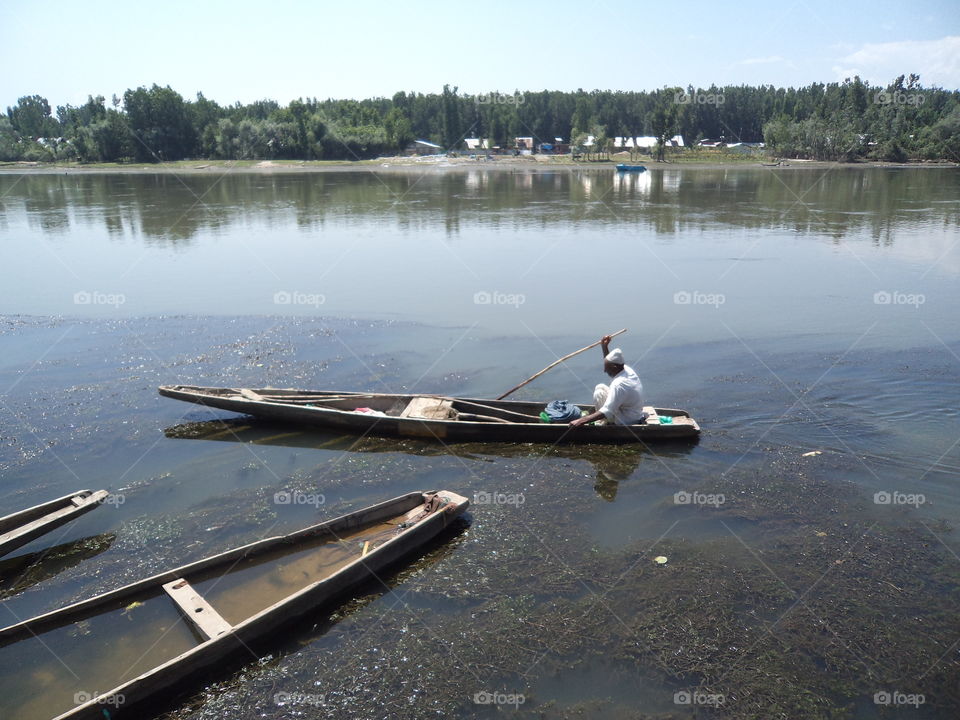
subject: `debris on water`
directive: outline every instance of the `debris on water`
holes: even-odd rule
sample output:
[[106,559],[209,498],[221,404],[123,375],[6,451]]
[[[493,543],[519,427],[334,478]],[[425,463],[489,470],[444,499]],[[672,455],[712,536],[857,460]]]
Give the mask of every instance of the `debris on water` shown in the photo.
[[668,562],[668,558],[665,556],[661,555],[654,558],[654,562],[659,565],[664,565]]
[[121,614],[127,617],[127,619],[132,621],[131,611],[132,611],[144,605],[144,603],[139,601],[135,601],[127,605]]
[[77,637],[89,635],[91,631],[90,622],[87,620],[83,620],[76,623],[74,629],[70,632],[71,637]]
[[804,453],[802,455],[802,457],[806,457],[817,456],[822,454],[822,451],[817,450]]

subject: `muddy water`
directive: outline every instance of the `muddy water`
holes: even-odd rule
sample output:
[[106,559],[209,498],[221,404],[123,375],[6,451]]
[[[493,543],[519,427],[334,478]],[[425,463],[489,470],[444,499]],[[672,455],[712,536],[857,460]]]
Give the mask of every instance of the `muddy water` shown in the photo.
[[[170,708],[175,718],[332,717],[473,717],[515,707],[474,702],[477,693],[523,694],[519,714],[626,716],[631,712],[689,714],[675,693],[725,694],[729,717],[876,716],[876,693],[924,694],[920,716],[948,718],[960,711],[955,594],[958,581],[960,342],[956,328],[958,185],[955,171],[835,171],[828,174],[669,170],[638,182],[601,173],[476,173],[380,178],[371,175],[190,177],[186,184],[205,201],[194,208],[184,185],[163,177],[0,178],[5,278],[0,297],[6,315],[0,328],[0,514],[84,487],[111,489],[116,500],[22,550],[35,555],[31,572],[3,579],[5,624],[220,551],[416,489],[450,488],[475,500],[499,495],[505,503],[472,504],[470,528],[334,617],[278,642],[275,653]],[[699,444],[681,447],[617,448],[462,446],[345,437],[258,424],[156,396],[156,385],[172,383],[315,388],[494,396],[566,353],[624,325],[631,329],[621,340],[655,405],[688,409],[705,429]],[[516,398],[586,400],[602,377],[598,352],[576,358],[517,393]],[[76,547],[81,560],[44,565],[42,551]],[[277,502],[277,493],[299,493],[300,503]],[[597,274],[612,279],[601,293],[592,286]],[[64,659],[70,643],[45,650]]]
[[283,555],[269,562],[241,564],[223,578],[213,578],[197,583],[196,588],[229,623],[236,624],[301,590],[306,586],[338,571],[361,556],[364,547],[371,551],[396,535],[398,529],[395,522],[387,522],[341,536],[336,542]]

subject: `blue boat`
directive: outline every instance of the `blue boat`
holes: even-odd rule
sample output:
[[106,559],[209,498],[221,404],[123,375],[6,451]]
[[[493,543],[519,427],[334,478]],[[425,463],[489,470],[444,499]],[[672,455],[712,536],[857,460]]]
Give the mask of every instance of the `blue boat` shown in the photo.
[[647,170],[645,166],[641,165],[628,165],[621,163],[616,165],[616,170],[619,172],[644,172]]

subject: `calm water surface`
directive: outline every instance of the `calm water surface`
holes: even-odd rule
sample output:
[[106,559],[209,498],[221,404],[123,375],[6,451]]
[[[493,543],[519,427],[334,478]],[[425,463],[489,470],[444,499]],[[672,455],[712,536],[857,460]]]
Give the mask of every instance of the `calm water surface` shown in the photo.
[[[832,480],[855,487],[871,515],[896,522],[951,520],[960,515],[960,327],[956,320],[960,266],[960,173],[955,169],[818,169],[654,170],[638,176],[603,170],[449,170],[422,174],[372,171],[317,174],[0,174],[0,314],[0,515],[82,487],[108,487],[121,499],[22,549],[21,555],[58,545],[64,571],[28,582],[9,569],[0,588],[14,587],[0,609],[2,625],[231,546],[285,531],[414,489],[446,487],[470,496],[485,491],[523,493],[529,519],[552,488],[579,493],[582,510],[569,527],[605,549],[665,536],[703,542],[731,536],[753,551],[769,541],[755,524],[674,505],[673,496],[735,472],[777,473],[769,454],[842,463]],[[630,331],[619,340],[655,404],[688,409],[705,429],[695,447],[609,454],[530,448],[439,448],[389,441],[356,445],[339,437],[261,426],[178,434],[184,424],[231,416],[156,397],[158,384],[266,385],[494,396],[558,357],[623,326]],[[605,665],[594,665],[577,674],[526,678],[529,694],[564,705],[600,692],[661,713],[672,710],[675,687],[644,676],[636,691],[617,690]],[[544,376],[516,397],[586,401],[601,374],[598,350]],[[481,531],[510,508],[473,506],[474,551],[493,558],[499,541]],[[284,489],[324,495],[323,505],[276,505],[272,494]],[[472,552],[464,546],[422,572],[454,572]],[[919,506],[875,505],[874,494],[921,494]],[[950,533],[930,540],[957,549]]]
[[960,175],[956,170],[792,169],[778,170],[657,170],[638,175],[598,171],[559,172],[455,170],[426,174],[377,172],[257,175],[0,175],[0,221],[6,274],[0,301],[6,313],[108,317],[181,313],[207,315],[291,314],[394,318],[480,327],[497,333],[596,335],[599,327],[631,326],[638,354],[658,341],[817,336],[817,343],[845,348],[862,335],[860,346],[909,346],[936,342],[931,332],[944,332],[960,263],[956,249]]

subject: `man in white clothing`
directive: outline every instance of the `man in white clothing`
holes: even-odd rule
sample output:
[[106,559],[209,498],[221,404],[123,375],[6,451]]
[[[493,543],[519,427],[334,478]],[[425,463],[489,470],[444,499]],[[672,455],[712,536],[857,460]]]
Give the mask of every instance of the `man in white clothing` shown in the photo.
[[610,336],[604,336],[601,340],[601,347],[604,357],[604,372],[612,378],[610,385],[598,384],[594,392],[594,400],[596,411],[571,422],[571,427],[577,427],[604,418],[608,423],[628,425],[642,422],[645,418],[643,411],[642,385],[638,376],[632,368],[624,364],[623,352],[618,348],[609,351]]

